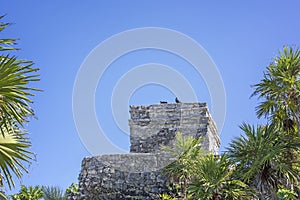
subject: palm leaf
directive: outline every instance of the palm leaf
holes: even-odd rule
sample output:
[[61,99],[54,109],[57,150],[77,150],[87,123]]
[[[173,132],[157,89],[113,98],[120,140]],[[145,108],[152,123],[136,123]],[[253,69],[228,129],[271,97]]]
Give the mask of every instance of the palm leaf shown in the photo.
[[[15,45],[17,39],[10,38],[8,39],[0,39],[0,51],[13,50],[18,50],[12,45]],[[4,23],[0,21],[0,32],[4,30],[6,28],[12,24],[8,23]],[[5,16],[3,15],[4,16],[0,16],[0,20]]]
[[43,187],[37,186],[31,186],[27,187],[23,185],[22,184],[20,192],[16,194],[10,196],[14,200],[38,200],[42,199],[43,195]]
[[[33,63],[31,62],[17,60],[16,57],[2,56],[0,59],[0,121],[0,125],[5,124],[4,128],[10,127],[10,130],[15,130],[12,128],[12,124],[23,127],[24,122],[28,122],[27,118],[34,115],[34,110],[28,105],[33,102],[27,96],[33,96],[33,91],[38,91],[38,89],[26,86],[31,82],[39,80],[37,74],[33,74],[39,69],[31,68]],[[3,129],[1,129],[2,135],[3,133]]]
[[254,127],[244,123],[241,127],[245,134],[238,138],[234,139],[227,150],[228,157],[236,167],[236,176],[241,178],[241,180],[253,185],[255,187],[262,193],[274,193],[278,185],[287,183],[295,185],[298,185],[299,175],[299,170],[293,166],[299,166],[299,161],[292,156],[296,156],[295,152],[299,152],[300,144],[300,138],[292,135],[281,134],[280,129],[273,125],[260,126]]
[[196,199],[246,199],[253,196],[251,189],[244,183],[240,180],[235,179],[234,180],[232,176],[234,169],[230,164],[228,159],[226,155],[219,157],[214,156],[216,155],[207,155],[202,158],[197,167],[197,172],[189,187],[189,193]]
[[[0,173],[1,179],[0,186],[3,186],[2,178],[10,188],[14,186],[13,176],[21,179],[23,172],[27,172],[27,167],[24,166],[25,163],[29,163],[32,159],[32,154],[29,150],[31,144],[26,135],[26,133],[23,129],[24,123],[28,122],[29,117],[34,116],[34,112],[30,105],[32,101],[30,98],[37,89],[30,86],[32,82],[39,80],[37,73],[38,69],[32,67],[33,63],[31,61],[19,60],[14,56],[6,55],[1,54],[0,57]],[[9,50],[18,50],[12,46],[16,43],[16,39],[0,38],[0,51]],[[4,23],[0,21],[0,33],[2,31],[10,25],[9,23]],[[5,16],[0,16],[0,20],[4,17]]]
[[294,123],[298,125],[298,133],[300,137],[300,50],[285,46],[282,52],[281,50],[278,56],[274,58],[272,63],[268,66],[263,78],[259,83],[254,85],[255,90],[251,96],[258,96],[258,98],[264,100],[256,107],[256,112],[258,117],[267,117],[273,124],[274,122],[282,126],[283,126],[282,120],[288,119],[293,120]]
[[63,190],[58,187],[50,186],[52,187],[48,186],[43,188],[43,198],[46,200],[66,200],[66,195],[63,191]]
[[23,163],[25,162],[29,163],[32,159],[33,152],[32,154],[28,149],[30,148],[31,144],[27,138],[26,137],[26,133],[22,133],[15,131],[17,130],[13,131],[12,130],[8,132],[5,128],[3,132],[4,135],[0,134],[0,169],[4,179],[7,183],[10,189],[14,184],[13,178],[11,174],[15,174],[16,177],[20,179],[22,177],[23,171],[27,172],[27,170]]

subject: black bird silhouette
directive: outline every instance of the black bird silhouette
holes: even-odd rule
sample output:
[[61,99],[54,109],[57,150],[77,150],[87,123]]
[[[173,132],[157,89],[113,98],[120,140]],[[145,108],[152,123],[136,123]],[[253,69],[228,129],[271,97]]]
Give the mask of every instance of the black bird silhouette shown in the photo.
[[181,103],[181,101],[179,101],[179,100],[176,96],[175,101],[177,103]]

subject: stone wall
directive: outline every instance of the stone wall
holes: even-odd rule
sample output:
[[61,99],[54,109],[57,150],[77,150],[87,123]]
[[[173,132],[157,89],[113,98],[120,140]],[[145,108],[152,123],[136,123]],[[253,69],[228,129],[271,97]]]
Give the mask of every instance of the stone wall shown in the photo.
[[206,103],[178,103],[168,104],[162,103],[164,104],[158,104],[147,106],[131,106],[130,112],[131,118],[129,121],[130,129],[130,152],[142,153],[155,152],[159,150],[161,145],[171,145],[175,137],[176,132],[180,132],[184,135],[190,135],[196,137],[202,136],[202,146],[207,152],[211,152],[217,154],[220,143],[218,133],[215,124],[208,111]]
[[168,179],[161,172],[164,166],[174,160],[167,155],[160,153],[133,153],[131,154],[107,155],[85,158],[82,163],[82,168],[79,179],[80,180],[79,187],[79,195],[71,197],[71,196],[67,199],[88,200],[111,200],[115,199],[120,200],[126,199],[130,200],[139,199],[158,199],[158,194],[168,192]]
[[69,195],[67,200],[127,200],[144,199],[142,200],[158,199],[158,194],[168,192],[168,187],[169,183],[167,177],[164,176],[162,172],[163,167],[174,160],[159,150],[161,145],[172,145],[177,132],[181,132],[184,135],[189,135],[197,137],[203,137],[201,145],[206,152],[210,152],[214,154],[218,153],[220,142],[217,130],[214,122],[210,115],[206,103],[162,103],[160,104],[145,106],[131,106],[130,109],[131,118],[129,119],[130,131],[130,139],[131,145],[129,154],[113,155],[104,155],[85,158],[82,163],[82,168],[79,177],[79,194]]

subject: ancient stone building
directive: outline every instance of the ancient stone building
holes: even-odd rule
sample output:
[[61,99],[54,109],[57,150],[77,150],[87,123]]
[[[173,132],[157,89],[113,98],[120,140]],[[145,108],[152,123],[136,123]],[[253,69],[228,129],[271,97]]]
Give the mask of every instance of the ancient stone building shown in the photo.
[[168,191],[168,178],[162,174],[162,170],[166,165],[175,160],[160,150],[160,145],[172,145],[176,133],[180,132],[184,135],[191,135],[197,137],[202,136],[202,141],[201,145],[206,152],[210,152],[214,154],[218,153],[220,142],[216,126],[209,113],[206,103],[162,103],[148,106],[130,106],[130,112],[131,118],[129,119],[130,131],[130,153],[126,154],[96,156],[85,158],[82,162],[82,167],[79,179],[79,194],[75,195],[70,195],[67,199],[88,200],[143,199],[158,199],[158,194],[163,193]]

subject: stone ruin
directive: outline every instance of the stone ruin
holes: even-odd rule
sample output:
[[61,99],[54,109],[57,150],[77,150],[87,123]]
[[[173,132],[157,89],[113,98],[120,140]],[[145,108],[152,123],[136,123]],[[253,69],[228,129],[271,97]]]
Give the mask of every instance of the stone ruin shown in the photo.
[[220,141],[216,126],[208,110],[206,103],[170,103],[162,102],[159,104],[144,106],[130,106],[130,117],[129,121],[130,129],[130,153],[126,154],[103,155],[84,158],[82,162],[82,168],[79,177],[79,193],[69,195],[68,200],[74,199],[79,200],[142,200],[159,199],[158,194],[164,193],[168,192],[169,179],[162,173],[163,167],[175,160],[160,150],[160,145],[172,145],[177,132],[181,132],[184,136],[188,135],[196,137],[202,137],[201,145],[204,151],[217,154],[220,145]]

